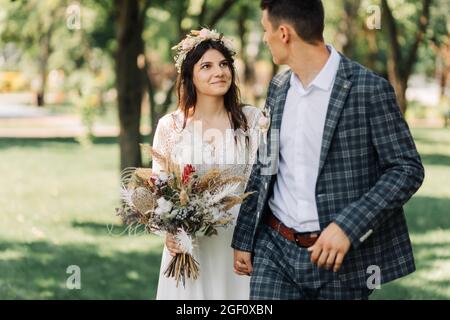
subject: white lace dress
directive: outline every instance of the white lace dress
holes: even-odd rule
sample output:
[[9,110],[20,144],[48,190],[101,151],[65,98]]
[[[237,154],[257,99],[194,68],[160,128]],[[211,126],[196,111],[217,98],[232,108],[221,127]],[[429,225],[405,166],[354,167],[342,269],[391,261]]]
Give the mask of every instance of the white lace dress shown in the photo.
[[[258,127],[257,123],[261,114],[260,109],[246,105],[243,110],[248,122],[250,135],[238,131],[236,135],[237,143],[235,141],[233,130],[228,130],[223,138],[220,131],[210,130],[205,134],[198,128],[199,122],[188,124],[185,129],[181,130],[183,123],[183,115],[180,111],[176,111],[161,118],[156,129],[153,147],[158,151],[166,156],[170,155],[175,162],[182,164],[193,164],[199,174],[213,167],[218,167],[222,169],[229,168],[237,175],[244,175],[247,181],[255,158],[258,145]],[[205,300],[249,299],[249,276],[237,276],[233,271],[233,251],[231,244],[234,226],[224,229],[220,229],[218,235],[210,237],[196,237],[193,254],[200,266],[200,276],[195,280],[187,279],[185,288],[181,283],[176,287],[175,279],[164,277],[164,271],[172,257],[165,246],[163,251],[157,293],[156,300]],[[161,164],[154,160],[153,169],[157,171],[161,169]],[[232,211],[236,217],[240,206],[235,206]],[[244,191],[246,185],[242,184],[240,191]]]

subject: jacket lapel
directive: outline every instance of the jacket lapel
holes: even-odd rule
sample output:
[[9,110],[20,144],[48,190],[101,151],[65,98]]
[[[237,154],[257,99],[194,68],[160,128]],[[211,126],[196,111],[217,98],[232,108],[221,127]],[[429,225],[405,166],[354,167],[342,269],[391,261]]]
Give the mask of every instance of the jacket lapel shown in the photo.
[[280,76],[274,84],[275,88],[273,89],[268,101],[268,106],[271,111],[271,123],[268,136],[267,153],[270,157],[269,164],[271,174],[270,175],[273,181],[278,171],[279,159],[280,136],[281,124],[285,104],[290,84],[291,71],[289,70]]
[[276,130],[281,128],[281,122],[288,91],[290,86],[291,71],[287,71],[280,79],[276,89],[274,90],[273,105],[269,106],[273,109],[272,117],[272,121],[271,130]]
[[320,158],[319,169],[319,176],[324,165],[331,143],[332,139],[348,94],[350,91],[352,83],[349,79],[351,76],[352,63],[348,59],[341,55],[341,59],[338,71],[337,72],[335,81],[330,98],[329,104],[326,117],[322,141]]

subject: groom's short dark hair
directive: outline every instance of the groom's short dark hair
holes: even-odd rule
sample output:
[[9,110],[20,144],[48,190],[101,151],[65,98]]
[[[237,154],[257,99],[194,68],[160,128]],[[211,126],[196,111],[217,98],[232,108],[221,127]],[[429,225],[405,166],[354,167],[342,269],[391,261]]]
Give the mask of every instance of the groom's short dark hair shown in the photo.
[[261,0],[261,7],[263,10],[267,9],[269,14],[269,19],[273,27],[277,28],[283,20],[284,21],[292,25],[300,38],[309,43],[314,44],[318,42],[323,42],[324,20],[324,8],[321,0]]

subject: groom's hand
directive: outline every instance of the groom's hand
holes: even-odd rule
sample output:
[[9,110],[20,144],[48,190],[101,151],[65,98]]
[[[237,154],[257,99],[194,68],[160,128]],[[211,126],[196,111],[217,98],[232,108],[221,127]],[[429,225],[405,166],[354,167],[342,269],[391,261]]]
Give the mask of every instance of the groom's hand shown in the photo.
[[311,254],[311,261],[320,268],[331,269],[336,273],[340,268],[344,258],[350,248],[351,244],[350,240],[341,228],[335,223],[331,223],[321,234],[315,244],[307,249]]
[[239,275],[251,275],[252,271],[253,271],[251,259],[251,252],[242,251],[234,249],[234,272]]

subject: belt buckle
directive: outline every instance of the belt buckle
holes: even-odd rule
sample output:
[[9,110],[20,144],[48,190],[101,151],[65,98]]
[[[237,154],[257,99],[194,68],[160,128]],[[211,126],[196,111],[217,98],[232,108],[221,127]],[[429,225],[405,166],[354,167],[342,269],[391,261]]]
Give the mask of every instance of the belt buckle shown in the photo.
[[301,235],[301,233],[294,233],[294,237],[295,241],[298,246],[302,247],[304,246],[300,243],[299,239]]
[[318,238],[320,236],[320,232],[313,232],[309,234],[309,238]]

